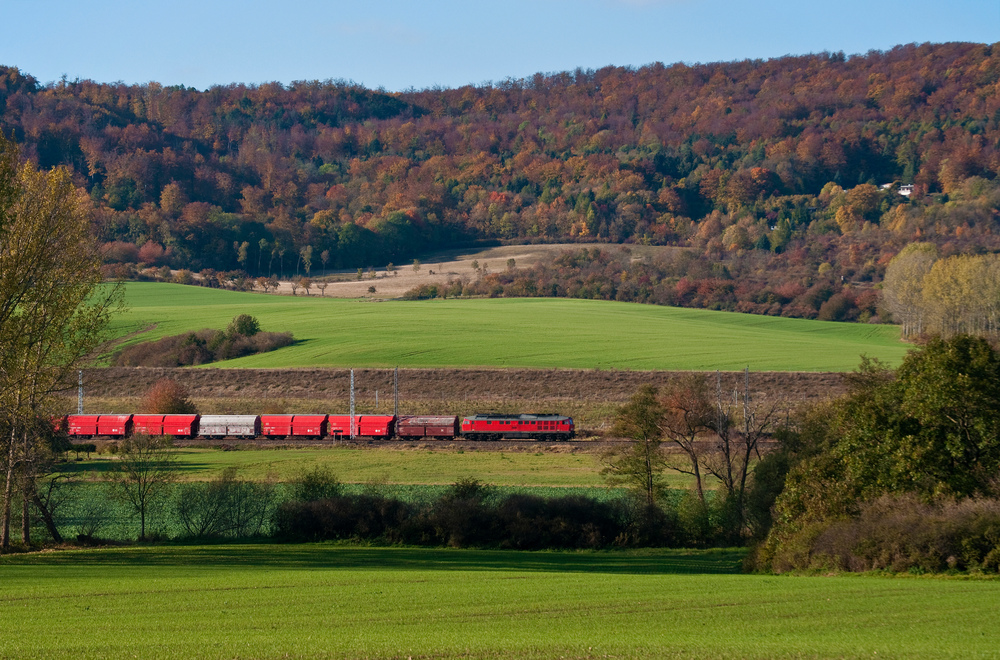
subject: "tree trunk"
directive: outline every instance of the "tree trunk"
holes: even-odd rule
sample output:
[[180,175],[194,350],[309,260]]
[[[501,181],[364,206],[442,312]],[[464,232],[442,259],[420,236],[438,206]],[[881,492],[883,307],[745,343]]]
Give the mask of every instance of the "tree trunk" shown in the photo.
[[0,532],[0,547],[4,550],[9,550],[10,544],[11,496],[12,498],[14,470],[14,449],[13,432],[8,456],[5,488],[3,502],[2,529]]
[[39,511],[46,527],[55,542],[62,543],[63,539],[56,526],[51,513],[41,500],[36,490],[34,491],[32,500]]
[[654,497],[653,468],[650,454],[651,452],[650,443],[648,439],[645,442],[645,451],[644,455],[645,467],[645,476],[647,500],[648,506],[652,507],[654,504]]
[[31,544],[31,528],[30,509],[31,499],[29,495],[29,490],[34,491],[34,467],[30,459],[31,455],[29,444],[29,431],[27,427],[23,431],[21,482],[22,504],[22,541],[26,546]]
[[746,449],[746,453],[741,468],[741,475],[740,485],[738,493],[738,512],[740,516],[741,534],[745,523],[745,504],[746,486],[749,470],[749,461],[751,450],[748,442]]
[[703,505],[705,502],[705,497],[703,489],[702,480],[699,467],[699,463],[696,456],[692,456],[692,462],[694,475],[696,483],[696,490],[700,501]]
[[30,527],[30,501],[27,492],[27,477],[25,477],[25,482],[22,491],[22,541],[25,546],[30,545],[31,540]]

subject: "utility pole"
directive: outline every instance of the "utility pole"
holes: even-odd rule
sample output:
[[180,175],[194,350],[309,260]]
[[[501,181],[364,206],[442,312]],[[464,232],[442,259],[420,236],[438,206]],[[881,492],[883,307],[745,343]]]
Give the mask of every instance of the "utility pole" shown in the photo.
[[82,415],[83,413],[83,374],[82,370],[78,370],[78,409],[77,414]]
[[350,377],[350,438],[353,440],[356,436],[355,402],[354,370],[351,368]]
[[399,403],[398,390],[398,365],[394,371],[394,414],[398,419],[399,412],[398,407]]

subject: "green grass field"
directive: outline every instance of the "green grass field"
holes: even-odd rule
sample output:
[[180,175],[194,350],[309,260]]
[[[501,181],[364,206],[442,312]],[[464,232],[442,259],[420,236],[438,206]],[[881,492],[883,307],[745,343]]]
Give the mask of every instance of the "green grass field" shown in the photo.
[[862,354],[877,357],[891,365],[898,364],[908,347],[899,341],[899,329],[893,326],[834,323],[626,303],[564,299],[489,299],[380,302],[240,293],[168,284],[134,283],[127,286],[128,311],[114,322],[114,330],[122,335],[156,324],[156,328],[130,341],[149,340],[203,328],[225,328],[234,316],[244,312],[255,315],[267,331],[292,331],[298,344],[270,353],[216,364],[229,367],[512,367],[656,370],[737,370],[745,368],[767,371],[846,371],[856,367]]
[[1000,641],[994,613],[1000,598],[1000,581],[938,578],[814,577],[738,575],[741,553],[731,551],[551,552],[539,553],[332,546],[219,545],[87,550],[0,557],[0,658],[104,657],[179,658],[737,658],[832,657],[995,658]]
[[[270,478],[285,482],[316,466],[327,466],[344,483],[363,483],[378,482],[409,485],[444,485],[469,477],[500,486],[592,487],[605,485],[598,472],[601,466],[596,455],[582,452],[511,452],[402,449],[359,449],[334,447],[319,449],[280,449],[229,451],[185,448],[176,450],[175,469],[179,480],[207,480],[217,477],[225,467],[236,467],[243,478],[258,481]],[[71,462],[61,465],[61,470],[77,479],[101,479],[114,462],[109,457],[95,456],[89,461]],[[676,483],[686,485],[688,480],[682,477]]]
[[[489,485],[505,487],[582,488],[604,488],[607,484],[599,473],[602,466],[599,453],[567,451],[516,452],[439,449],[410,449],[329,447],[317,449],[290,448],[225,451],[216,449],[180,448],[175,450],[173,468],[177,481],[207,481],[218,477],[225,468],[234,467],[241,478],[254,481],[273,480],[287,482],[316,467],[327,467],[344,484],[374,484],[433,486],[447,486],[463,478],[474,478]],[[93,455],[90,460],[72,461],[59,465],[59,471],[77,481],[100,481],[106,477],[114,462],[110,456]],[[695,484],[692,476],[668,470],[664,474],[665,482],[671,489],[689,489]],[[709,475],[703,475],[705,487],[714,488],[717,481]]]

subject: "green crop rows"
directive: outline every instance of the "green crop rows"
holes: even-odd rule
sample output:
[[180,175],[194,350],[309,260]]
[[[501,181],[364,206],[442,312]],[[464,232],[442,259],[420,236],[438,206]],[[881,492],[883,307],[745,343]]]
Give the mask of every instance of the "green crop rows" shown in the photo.
[[292,331],[298,344],[275,352],[218,363],[228,367],[460,367],[481,366],[504,367],[696,370],[738,370],[748,366],[753,370],[790,371],[843,371],[855,368],[862,353],[897,365],[907,350],[895,326],[836,323],[614,302],[564,299],[489,299],[380,302],[240,293],[169,284],[135,283],[127,286],[128,311],[115,321],[115,330],[123,335],[155,324],[155,328],[129,341],[142,341],[204,328],[224,329],[233,317],[243,312],[257,316],[267,331]]
[[473,551],[333,546],[220,545],[92,550],[0,557],[0,657],[308,658],[461,658],[878,657],[995,657],[1000,638],[994,615],[1000,592],[1000,581],[913,578],[738,576],[740,553],[729,551],[657,551],[592,553]]

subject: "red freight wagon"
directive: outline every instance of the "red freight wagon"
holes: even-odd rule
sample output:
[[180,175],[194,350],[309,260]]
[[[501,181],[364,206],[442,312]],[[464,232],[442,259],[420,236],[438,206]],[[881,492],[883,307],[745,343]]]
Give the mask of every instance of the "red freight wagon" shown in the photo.
[[163,423],[163,434],[178,437],[194,438],[197,434],[197,430],[199,415],[193,414],[170,414],[164,416]]
[[327,434],[327,415],[261,415],[261,422],[262,435],[269,437],[287,437],[292,436],[321,438]]
[[261,415],[261,434],[268,437],[279,437],[283,438],[292,435],[292,415]]
[[160,414],[151,415],[149,414],[135,414],[133,417],[133,432],[137,434],[146,434],[152,436],[160,436],[164,434],[164,415]]
[[132,429],[132,414],[126,415],[99,415],[97,425],[98,435],[113,437],[125,437],[131,435]]
[[[396,419],[394,415],[355,415],[356,422],[355,431],[356,435],[375,438],[388,438],[392,436]],[[328,434],[333,437],[350,437],[350,415],[330,415]]]
[[396,423],[396,434],[401,438],[453,438],[458,435],[458,416],[401,416]]
[[73,437],[80,437],[89,438],[98,435],[98,415],[69,415],[67,419],[67,424],[68,434]]
[[292,422],[292,435],[303,437],[324,437],[327,433],[327,415],[294,415]]
[[346,437],[350,435],[350,415],[328,415],[328,434],[332,437]]
[[196,433],[196,423],[199,415],[187,414],[158,415],[142,414],[137,414],[132,417],[133,425],[133,433],[141,433],[153,436],[161,436],[168,435],[176,437],[194,437]]
[[462,420],[461,429],[462,435],[472,439],[494,440],[501,439],[567,440],[575,436],[573,418],[557,415],[538,415],[532,414],[506,415],[486,414],[467,417]]
[[362,415],[358,417],[358,434],[363,436],[388,438],[394,434],[394,427],[396,419],[395,415]]

